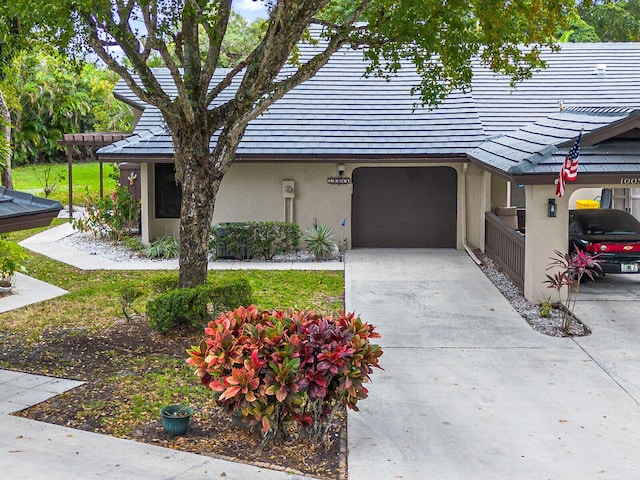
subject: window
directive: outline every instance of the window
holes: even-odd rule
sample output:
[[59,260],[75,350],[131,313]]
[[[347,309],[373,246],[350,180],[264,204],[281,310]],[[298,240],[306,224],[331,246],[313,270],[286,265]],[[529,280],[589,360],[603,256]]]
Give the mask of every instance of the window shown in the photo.
[[182,195],[181,186],[175,181],[175,164],[155,164],[155,218],[180,218],[181,199]]

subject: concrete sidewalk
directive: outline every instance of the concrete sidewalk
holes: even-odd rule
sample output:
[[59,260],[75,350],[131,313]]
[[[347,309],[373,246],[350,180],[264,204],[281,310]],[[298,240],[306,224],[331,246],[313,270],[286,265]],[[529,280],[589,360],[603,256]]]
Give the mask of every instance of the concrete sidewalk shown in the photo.
[[39,375],[34,375],[18,372],[0,369],[0,415],[4,415],[16,412],[47,400],[57,395],[80,385],[85,382],[63,379]]
[[[66,223],[37,234],[22,241],[20,245],[30,250],[48,257],[84,270],[176,270],[178,266],[178,259],[165,260],[137,259],[133,261],[126,260],[118,262],[80,251],[57,241],[76,232],[70,223]],[[225,260],[209,262],[208,270],[344,270],[344,262],[262,262]]]
[[93,478],[103,478],[111,480],[136,480],[143,479],[164,480],[195,480],[208,479],[243,480],[304,480],[305,477],[272,470],[154,446],[6,415],[0,415],[0,470],[3,479],[48,480],[69,480]]
[[5,312],[54,298],[68,293],[66,290],[20,273],[15,273],[15,284],[11,295],[0,298],[0,313]]
[[[623,356],[618,356],[619,370],[624,363],[627,385],[619,381],[590,354],[591,348],[606,353],[606,340],[594,335],[577,340],[547,337],[532,330],[464,253],[452,250],[355,250],[348,253],[345,274],[347,310],[355,310],[367,321],[378,327],[384,352],[380,362],[386,371],[374,371],[369,398],[359,404],[360,412],[348,414],[349,480],[430,479],[438,480],[551,479],[640,479],[640,411],[637,388],[624,388],[630,383],[638,385],[640,366],[636,352],[627,364]],[[626,350],[639,351],[640,337],[627,338]],[[636,322],[640,315],[637,307],[624,317]],[[590,315],[589,305],[582,305],[581,318]]]

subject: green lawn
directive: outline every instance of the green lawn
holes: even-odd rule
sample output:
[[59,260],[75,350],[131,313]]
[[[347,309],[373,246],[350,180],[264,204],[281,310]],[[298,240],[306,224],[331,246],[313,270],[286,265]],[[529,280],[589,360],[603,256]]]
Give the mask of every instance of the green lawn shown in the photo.
[[[14,188],[41,197],[45,196],[44,190],[46,185],[53,186],[53,190],[49,198],[60,201],[64,205],[68,205],[68,164],[40,164],[13,168]],[[100,191],[99,172],[99,162],[73,164],[73,197],[75,205],[83,205],[87,188],[91,196],[97,197]],[[114,190],[116,182],[110,175],[114,170],[113,165],[109,163],[103,163],[104,192],[109,193]],[[48,183],[46,179],[47,172],[49,177]]]
[[[236,442],[231,436],[228,443],[240,445],[240,452],[230,452],[225,447],[212,447],[210,438],[227,438],[229,434],[228,418],[217,411],[210,392],[202,387],[192,368],[185,363],[187,347],[198,344],[202,335],[201,329],[180,329],[161,335],[149,329],[145,315],[146,302],[163,291],[177,285],[178,271],[84,271],[31,252],[27,265],[28,275],[69,290],[68,294],[23,308],[3,313],[0,325],[0,368],[84,380],[83,386],[44,402],[22,413],[30,418],[192,451],[200,446],[179,445],[158,440],[154,427],[161,407],[172,403],[186,403],[196,408],[198,424],[219,429],[212,433],[207,429],[197,438],[206,444],[205,451],[232,456],[249,461],[275,462],[275,451],[284,451],[287,460],[292,452],[307,448],[295,440],[263,450],[260,436],[238,428],[233,435],[242,435]],[[242,270],[242,271],[209,271],[209,282],[214,284],[221,280],[244,278],[251,284],[253,303],[260,309],[301,309],[327,313],[336,312],[344,308],[344,276],[340,271],[292,271]],[[132,304],[134,314],[129,321],[123,314],[121,300],[122,287],[133,287],[142,294]],[[43,229],[9,233],[11,240],[18,241]],[[310,465],[321,465],[320,458],[310,457]],[[337,478],[323,471],[322,478]]]

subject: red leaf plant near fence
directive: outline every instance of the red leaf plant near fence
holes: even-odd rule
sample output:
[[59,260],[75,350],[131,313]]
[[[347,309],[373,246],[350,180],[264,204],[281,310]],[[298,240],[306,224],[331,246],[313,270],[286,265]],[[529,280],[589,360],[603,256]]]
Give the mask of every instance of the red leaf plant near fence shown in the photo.
[[187,362],[197,368],[196,375],[200,377],[203,385],[211,390],[218,404],[250,425],[261,425],[264,440],[281,436],[285,422],[296,421],[304,434],[317,440],[326,435],[336,412],[346,407],[358,411],[357,402],[367,397],[368,391],[363,385],[369,382],[373,367],[381,368],[378,363],[383,350],[377,345],[370,343],[370,339],[380,337],[374,327],[364,322],[353,313],[325,316],[312,312],[298,312],[286,311],[260,312],[253,306],[229,311],[209,323],[205,330],[205,337],[200,344],[189,349]]

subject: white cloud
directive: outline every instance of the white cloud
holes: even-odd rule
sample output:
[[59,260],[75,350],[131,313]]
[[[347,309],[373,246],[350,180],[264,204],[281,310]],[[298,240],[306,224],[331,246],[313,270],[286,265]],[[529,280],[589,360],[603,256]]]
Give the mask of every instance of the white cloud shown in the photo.
[[242,14],[244,12],[256,12],[260,11],[265,12],[266,16],[266,10],[264,6],[262,1],[244,0],[238,0],[233,2],[232,6],[235,11]]

